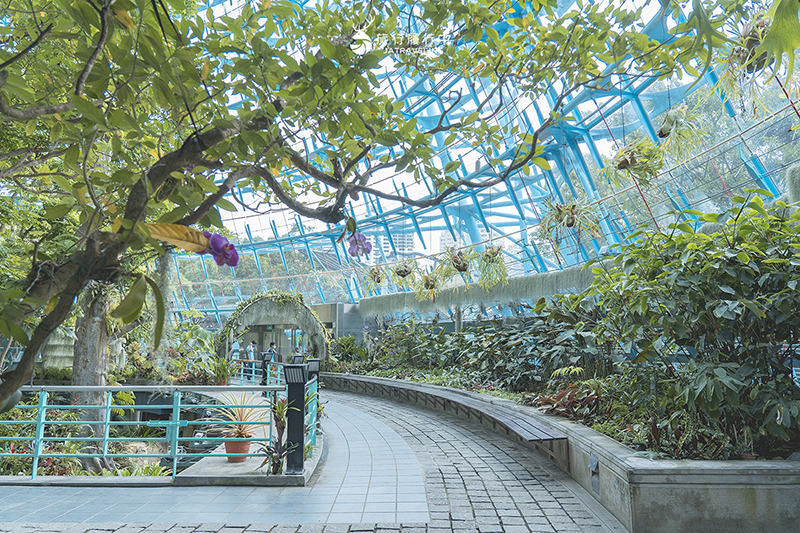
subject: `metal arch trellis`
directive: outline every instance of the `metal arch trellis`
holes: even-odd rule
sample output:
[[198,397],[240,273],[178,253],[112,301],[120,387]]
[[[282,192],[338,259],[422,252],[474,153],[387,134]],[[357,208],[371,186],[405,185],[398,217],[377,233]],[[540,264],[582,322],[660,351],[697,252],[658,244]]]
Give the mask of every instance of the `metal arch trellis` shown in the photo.
[[[532,238],[518,239],[540,220],[544,201],[559,194],[558,183],[573,191],[580,187],[593,202],[602,205],[609,199],[616,201],[617,216],[605,209],[603,219],[604,237],[591,240],[594,252],[606,245],[620,242],[631,227],[618,199],[632,187],[604,197],[592,189],[591,176],[580,146],[585,146],[597,167],[602,162],[597,142],[607,138],[617,143],[614,127],[606,120],[629,102],[638,110],[640,126],[653,127],[649,120],[672,105],[673,94],[644,93],[656,80],[646,78],[623,81],[621,77],[617,86],[604,91],[598,88],[584,89],[565,102],[562,113],[579,115],[575,123],[559,122],[552,130],[560,129],[561,133],[543,141],[546,159],[555,165],[555,171],[532,168],[530,175],[511,175],[505,184],[482,191],[460,191],[438,207],[418,209],[402,206],[383,207],[380,201],[366,201],[349,207],[359,220],[359,229],[379,244],[385,236],[400,259],[391,237],[415,232],[424,244],[423,227],[430,236],[473,228],[464,235],[456,235],[464,246],[484,244],[476,227],[481,224],[493,239],[509,242],[513,239],[520,256],[519,262],[525,272],[564,268],[583,260],[578,254],[562,264],[556,255],[543,249]],[[248,267],[246,280],[217,280],[218,284],[248,282],[251,294],[266,283],[285,280],[290,284],[299,277],[309,301],[358,300],[363,293],[357,279],[373,262],[351,261],[343,246],[333,243],[343,228],[332,226],[289,236],[288,219],[279,229],[274,217],[270,221],[271,236],[261,235],[262,241],[254,241],[247,224],[248,242],[239,242],[240,257],[254,259],[258,279],[252,276]],[[452,72],[435,80],[394,70],[382,75],[397,100],[405,103],[405,112],[422,120],[444,112],[446,102],[461,78]],[[524,130],[551,112],[541,101],[519,102],[513,85],[507,84],[508,95],[503,109],[492,117],[493,122],[502,126],[517,124]],[[228,312],[227,306],[219,307],[210,288],[213,284],[203,263],[204,280],[195,280],[195,289],[204,288],[209,296],[210,308],[200,295],[191,302],[183,286],[193,283],[178,275],[181,298],[173,291],[176,310],[181,311],[191,306],[221,322],[220,314]],[[434,141],[435,156],[443,163],[465,158],[465,154],[476,154],[478,160],[492,157],[485,151],[457,143],[446,147],[440,138]],[[468,104],[477,106],[493,87],[486,79],[480,82],[454,111],[471,112]],[[298,253],[304,249],[311,266],[311,272],[290,273],[284,251],[285,246],[294,251],[300,269]],[[497,171],[488,165],[470,172],[462,165],[462,177],[474,179]],[[654,19],[649,26],[654,34],[666,33],[664,23]],[[234,9],[232,1],[212,0],[207,6]],[[386,175],[381,186],[397,188],[396,175]],[[597,100],[607,98],[617,89],[622,94],[616,102],[602,104]],[[271,254],[279,254],[285,272],[276,271]],[[267,276],[261,268],[259,257],[269,260],[271,275]],[[426,175],[421,182],[432,195],[436,188]],[[178,270],[181,263],[198,259],[188,255],[172,262]],[[236,295],[247,299],[247,285],[240,283]],[[328,277],[328,286],[338,287],[332,296],[319,280]],[[677,100],[689,92],[683,87],[673,88]],[[644,112],[643,96],[654,104],[650,113]],[[510,145],[499,158],[508,159],[514,150]],[[309,275],[316,288],[316,296],[305,282]],[[589,178],[573,182],[570,172]],[[594,103],[594,112],[580,107],[585,103]],[[647,204],[645,192],[639,187],[639,197]],[[241,222],[240,212],[230,219]],[[652,220],[658,225],[656,214],[651,211]],[[240,195],[251,192],[246,190],[234,191]],[[527,196],[527,202],[520,201],[521,195]],[[383,263],[393,259],[381,257]],[[474,203],[474,209],[463,208]]]

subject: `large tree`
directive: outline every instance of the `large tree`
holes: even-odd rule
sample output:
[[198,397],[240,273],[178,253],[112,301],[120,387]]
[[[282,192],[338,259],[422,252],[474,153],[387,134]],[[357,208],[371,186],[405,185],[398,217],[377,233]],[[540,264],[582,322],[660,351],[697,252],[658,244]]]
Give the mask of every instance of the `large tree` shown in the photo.
[[[0,58],[0,128],[22,128],[29,142],[0,154],[0,181],[6,194],[23,186],[41,191],[47,219],[75,216],[71,245],[46,262],[29,246],[30,274],[16,285],[7,284],[0,295],[0,330],[28,345],[18,367],[0,377],[0,402],[5,402],[32,373],[35,358],[50,332],[64,321],[89,282],[117,282],[131,277],[122,262],[141,247],[157,247],[165,229],[143,223],[221,226],[218,208],[232,208],[225,196],[235,186],[250,187],[260,199],[251,209],[281,204],[304,216],[335,224],[343,222],[347,200],[365,194],[414,206],[435,206],[458,189],[491,187],[533,164],[547,166],[538,143],[546,129],[559,119],[560,105],[582,88],[601,90],[629,76],[670,76],[675,69],[697,74],[714,47],[722,42],[719,25],[742,12],[742,4],[696,0],[687,22],[662,43],[644,34],[643,13],[616,0],[600,5],[580,3],[561,15],[555,0],[523,4],[505,0],[424,1],[412,6],[401,3],[327,3],[305,8],[282,0],[248,3],[237,16],[178,16],[184,2],[153,0],[7,0],[0,9],[3,25]],[[391,69],[438,79],[450,74],[465,80],[442,105],[440,115],[422,120],[404,112],[379,74]],[[477,181],[460,178],[455,164],[438,168],[433,146],[443,141],[492,148],[495,177]],[[512,83],[521,99],[551,98],[554,112],[526,131],[489,126],[488,120],[503,109]],[[397,171],[433,179],[436,193],[424,198],[403,197],[379,182]],[[764,44],[773,53],[791,52],[800,45],[785,35],[798,27],[796,3],[782,0],[775,15],[782,36]],[[470,85],[481,80],[493,86],[481,103],[463,111]],[[172,229],[173,240],[190,242],[196,250],[208,245],[200,233]],[[26,316],[36,323],[30,336],[16,325]],[[665,0],[659,16],[671,17],[679,6]],[[402,50],[363,43],[394,43],[405,33]],[[145,283],[137,279],[132,289],[139,300]],[[415,50],[416,42],[437,44],[423,51]]]

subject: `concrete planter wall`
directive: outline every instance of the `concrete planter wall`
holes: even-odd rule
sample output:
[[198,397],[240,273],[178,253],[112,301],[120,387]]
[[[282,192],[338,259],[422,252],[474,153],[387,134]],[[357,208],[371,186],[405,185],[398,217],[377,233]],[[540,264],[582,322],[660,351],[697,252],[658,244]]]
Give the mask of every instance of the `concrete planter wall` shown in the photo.
[[[322,378],[324,387],[399,398],[431,406],[430,397],[436,397],[437,391],[445,391],[451,400],[454,392],[518,411],[567,435],[568,445],[559,447],[547,454],[606,508],[632,533],[734,532],[739,533],[800,533],[800,461],[699,461],[653,460],[636,455],[631,449],[592,429],[509,401],[475,393],[416,383],[343,374],[324,374]],[[408,394],[408,389],[425,388],[425,394]]]

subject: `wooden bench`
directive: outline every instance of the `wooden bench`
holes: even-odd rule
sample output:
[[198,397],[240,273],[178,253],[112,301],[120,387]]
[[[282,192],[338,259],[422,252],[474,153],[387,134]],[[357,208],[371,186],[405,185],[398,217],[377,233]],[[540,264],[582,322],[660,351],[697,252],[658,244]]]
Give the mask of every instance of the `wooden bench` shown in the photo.
[[329,389],[361,393],[391,398],[454,414],[464,419],[477,422],[499,433],[504,434],[548,456],[566,470],[569,456],[567,439],[565,435],[530,416],[480,398],[478,393],[462,392],[449,388],[392,379],[346,374],[322,373],[321,378],[322,386]]

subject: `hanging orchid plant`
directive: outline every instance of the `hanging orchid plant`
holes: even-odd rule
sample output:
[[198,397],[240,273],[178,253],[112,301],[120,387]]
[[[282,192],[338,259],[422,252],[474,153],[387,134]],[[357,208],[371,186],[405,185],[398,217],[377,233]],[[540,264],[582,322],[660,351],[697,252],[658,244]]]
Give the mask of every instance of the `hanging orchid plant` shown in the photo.
[[203,255],[208,253],[211,254],[218,266],[227,265],[233,267],[238,266],[239,257],[234,245],[229,243],[228,239],[221,235],[217,234],[212,234],[207,231],[203,231],[203,235],[209,240],[209,247],[204,250],[196,253]]
[[595,237],[600,237],[602,233],[599,226],[599,218],[594,204],[583,204],[576,200],[572,200],[563,205],[548,198],[545,202],[545,209],[539,227],[540,239],[552,241],[555,254],[561,254],[559,244],[571,234],[580,242],[581,231],[588,232]]
[[480,255],[478,263],[479,279],[478,284],[486,290],[490,290],[495,286],[499,284],[507,284],[508,273],[502,253],[502,246],[487,245],[484,251]]
[[392,281],[399,287],[406,288],[411,288],[415,286],[415,279],[418,268],[417,263],[412,260],[404,260],[392,267],[391,274]]
[[366,278],[366,284],[369,289],[374,292],[381,286],[385,278],[383,271],[379,266],[374,266],[368,270]]
[[417,285],[415,288],[416,294],[416,298],[421,301],[427,299],[433,301],[439,288],[439,281],[434,273],[424,273],[418,280]]
[[351,217],[349,217],[340,236],[336,241],[337,244],[343,241],[348,232],[351,234],[347,237],[348,249],[348,253],[353,257],[357,257],[361,255],[368,255],[372,249],[372,244],[363,233],[357,231],[357,223],[355,219]]
[[445,286],[455,277],[460,276],[465,283],[472,283],[472,278],[470,269],[480,255],[471,247],[460,250],[454,247],[448,247],[445,252],[438,257],[439,261],[434,272],[441,286]]

